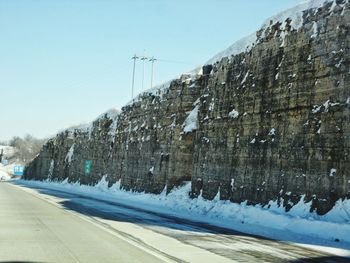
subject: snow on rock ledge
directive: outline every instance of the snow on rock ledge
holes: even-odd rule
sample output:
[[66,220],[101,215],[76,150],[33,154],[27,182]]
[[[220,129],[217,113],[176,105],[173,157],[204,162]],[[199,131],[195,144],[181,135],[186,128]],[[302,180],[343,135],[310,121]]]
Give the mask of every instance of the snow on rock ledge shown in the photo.
[[197,105],[189,114],[185,121],[183,125],[184,126],[183,131],[184,133],[188,133],[193,131],[197,129],[198,127],[198,117],[199,105]]

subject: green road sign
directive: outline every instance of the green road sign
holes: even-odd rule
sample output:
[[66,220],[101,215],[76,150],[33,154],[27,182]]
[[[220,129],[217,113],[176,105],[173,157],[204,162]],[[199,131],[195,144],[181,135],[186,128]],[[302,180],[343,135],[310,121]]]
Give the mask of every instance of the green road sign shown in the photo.
[[91,161],[90,160],[86,160],[85,165],[85,172],[88,176],[90,174],[91,168]]

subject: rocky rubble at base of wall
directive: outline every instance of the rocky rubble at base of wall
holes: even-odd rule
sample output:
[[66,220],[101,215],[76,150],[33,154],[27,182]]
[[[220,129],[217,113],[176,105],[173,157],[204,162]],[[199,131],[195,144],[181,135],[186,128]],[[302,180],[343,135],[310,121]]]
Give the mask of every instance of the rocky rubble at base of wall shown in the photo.
[[[350,197],[350,9],[347,0],[324,4],[321,8],[308,10],[303,13],[303,26],[297,30],[291,27],[292,20],[274,23],[257,32],[257,41],[251,49],[202,68],[201,74],[183,75],[165,87],[143,93],[119,112],[111,111],[99,117],[90,126],[68,129],[50,140],[26,169],[25,179],[40,179],[79,181],[84,184],[94,184],[106,175],[110,185],[120,180],[123,189],[159,193],[165,189],[169,190],[185,181],[192,181],[192,197],[202,196],[210,200],[220,193],[220,198],[238,202],[247,201],[251,204],[266,204],[271,200],[278,200],[288,211],[304,194],[306,202],[312,201],[312,209],[322,215],[332,208],[336,200]],[[91,160],[91,174],[85,174],[85,160]]]

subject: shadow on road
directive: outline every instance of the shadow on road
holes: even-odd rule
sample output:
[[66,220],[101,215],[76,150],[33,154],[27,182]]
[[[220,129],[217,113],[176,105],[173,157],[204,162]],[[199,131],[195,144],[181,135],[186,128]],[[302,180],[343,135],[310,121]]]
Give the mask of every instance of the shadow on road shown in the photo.
[[[256,237],[260,239],[273,240],[268,238],[255,235],[247,234],[230,229],[201,222],[194,221],[170,215],[136,207],[115,201],[111,201],[90,197],[84,195],[74,194],[58,190],[31,187],[44,194],[66,199],[60,203],[62,205],[67,209],[87,215],[115,221],[149,225],[161,226],[177,230],[210,233],[218,233],[226,235],[238,235],[250,237]],[[80,201],[85,201],[85,204]],[[94,205],[96,201],[96,207]]]

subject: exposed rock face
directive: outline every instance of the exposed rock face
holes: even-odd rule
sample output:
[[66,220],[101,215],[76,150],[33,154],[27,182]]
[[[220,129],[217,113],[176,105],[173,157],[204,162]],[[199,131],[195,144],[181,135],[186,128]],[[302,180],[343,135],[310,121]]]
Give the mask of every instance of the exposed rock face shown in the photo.
[[[303,13],[303,26],[297,30],[293,29],[291,19],[275,23],[257,32],[257,40],[253,47],[247,51],[203,67],[201,75],[184,75],[179,79],[172,81],[168,87],[142,94],[137,100],[123,108],[121,113],[111,112],[100,117],[89,128],[71,129],[59,134],[45,145],[41,152],[26,169],[26,178],[63,180],[68,177],[70,181],[79,181],[85,184],[95,184],[105,174],[111,185],[120,179],[123,189],[160,193],[166,186],[167,191],[185,181],[192,181],[192,197],[200,195],[208,199],[214,198],[219,192],[221,198],[236,202],[247,201],[252,204],[266,204],[271,200],[278,200],[288,210],[305,194],[305,201],[312,201],[312,207],[320,214],[326,213],[339,198],[350,198],[350,37],[350,4],[344,0],[324,4],[321,8],[308,10]],[[85,174],[85,160],[91,160],[91,174]]]

